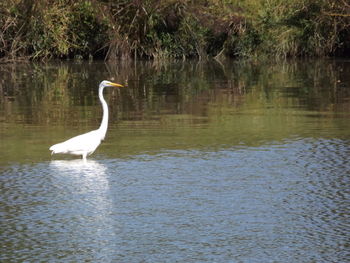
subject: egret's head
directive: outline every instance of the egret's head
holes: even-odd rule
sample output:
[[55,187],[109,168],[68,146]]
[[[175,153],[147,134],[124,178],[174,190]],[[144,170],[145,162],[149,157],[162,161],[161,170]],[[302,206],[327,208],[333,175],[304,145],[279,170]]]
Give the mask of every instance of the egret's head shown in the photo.
[[106,80],[105,80],[101,82],[99,86],[102,87],[124,87],[123,85],[116,83],[111,82]]

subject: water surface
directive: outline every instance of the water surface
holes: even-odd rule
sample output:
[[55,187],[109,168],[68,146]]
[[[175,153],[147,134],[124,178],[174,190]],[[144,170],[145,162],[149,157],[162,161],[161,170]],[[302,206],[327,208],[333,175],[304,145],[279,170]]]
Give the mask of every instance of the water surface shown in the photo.
[[[77,62],[4,65],[0,66],[0,215],[1,261],[8,262],[303,262],[346,262],[350,260],[349,234],[350,114],[350,62],[329,60],[281,62],[277,63],[229,61],[110,64]],[[67,156],[51,156],[48,147],[53,144],[98,127],[101,119],[102,110],[97,97],[97,85],[104,78],[128,85],[125,89],[105,89],[105,95],[110,111],[110,121],[106,139],[87,162]]]

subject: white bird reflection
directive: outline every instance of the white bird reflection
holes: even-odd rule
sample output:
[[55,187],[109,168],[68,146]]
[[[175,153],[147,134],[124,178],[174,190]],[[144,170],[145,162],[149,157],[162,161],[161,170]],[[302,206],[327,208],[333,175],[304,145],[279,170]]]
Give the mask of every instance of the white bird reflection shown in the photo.
[[100,254],[102,250],[98,248],[102,245],[98,243],[102,240],[109,241],[115,239],[115,231],[118,227],[112,216],[113,214],[113,204],[108,177],[107,168],[104,163],[91,160],[55,160],[50,162],[50,168],[52,169],[53,183],[58,191],[56,195],[59,199],[54,202],[59,205],[56,209],[62,211],[57,214],[59,221],[64,222],[66,231],[70,236],[66,238],[75,246],[79,247],[83,250],[89,250],[91,253],[90,257],[97,259],[101,257],[112,256],[108,254],[115,249],[112,244],[104,244],[105,247],[102,255]]
[[89,191],[96,198],[101,198],[101,193],[103,197],[109,190],[109,185],[108,180],[106,176],[106,171],[107,169],[104,164],[98,162],[93,160],[81,160],[59,160],[51,161],[50,166],[56,170],[55,174],[60,176],[65,183],[69,183],[71,187],[74,186],[76,191]]
[[105,176],[106,169],[105,165],[96,161],[92,160],[87,160],[75,159],[73,160],[53,160],[50,162],[50,166],[56,169],[60,172],[65,173],[69,173],[75,175],[87,175],[85,176],[97,175],[98,177]]

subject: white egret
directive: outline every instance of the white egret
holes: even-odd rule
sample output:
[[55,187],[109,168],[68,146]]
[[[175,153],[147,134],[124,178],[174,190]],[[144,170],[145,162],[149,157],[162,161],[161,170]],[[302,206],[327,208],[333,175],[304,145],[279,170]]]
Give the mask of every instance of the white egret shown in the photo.
[[99,98],[102,105],[103,110],[103,114],[102,121],[100,127],[96,130],[91,131],[81,135],[76,136],[68,140],[61,143],[56,144],[50,147],[51,154],[64,154],[81,155],[85,161],[87,156],[92,154],[104,139],[107,131],[108,123],[108,116],[109,112],[108,110],[108,106],[103,96],[103,91],[105,87],[124,87],[120,84],[119,84],[104,80],[99,85]]

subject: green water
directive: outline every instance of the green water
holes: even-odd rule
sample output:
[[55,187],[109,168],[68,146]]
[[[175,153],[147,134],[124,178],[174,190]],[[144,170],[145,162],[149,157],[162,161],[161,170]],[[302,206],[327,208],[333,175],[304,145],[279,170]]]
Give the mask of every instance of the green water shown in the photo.
[[[332,262],[344,262],[349,260],[349,218],[350,90],[350,60],[304,60],[281,62],[221,61],[212,60],[207,62],[145,62],[110,64],[99,62],[69,62],[10,64],[0,65],[0,195],[2,223],[0,227],[0,238],[7,241],[0,248],[0,260],[7,262],[68,262]],[[104,78],[128,86],[123,89],[106,88],[104,94],[110,110],[109,128],[105,140],[86,163],[66,155],[50,155],[49,147],[76,135],[98,128],[102,117],[102,110],[98,97],[98,85]]]
[[207,63],[193,62],[181,62],[161,64],[143,63],[110,65],[100,62],[3,65],[1,69],[0,95],[1,101],[0,113],[1,163],[42,161],[51,159],[47,148],[51,145],[81,133],[97,128],[101,119],[102,111],[97,96],[97,87],[101,79],[107,79],[126,84],[129,88],[121,90],[105,90],[110,112],[110,125],[106,140],[94,156],[120,157],[147,152],[157,152],[163,149],[212,149],[236,146],[254,146],[297,137],[324,137],[349,138],[350,117],[349,64],[345,61],[301,61],[286,63],[267,63],[229,62],[221,64],[213,60]]

